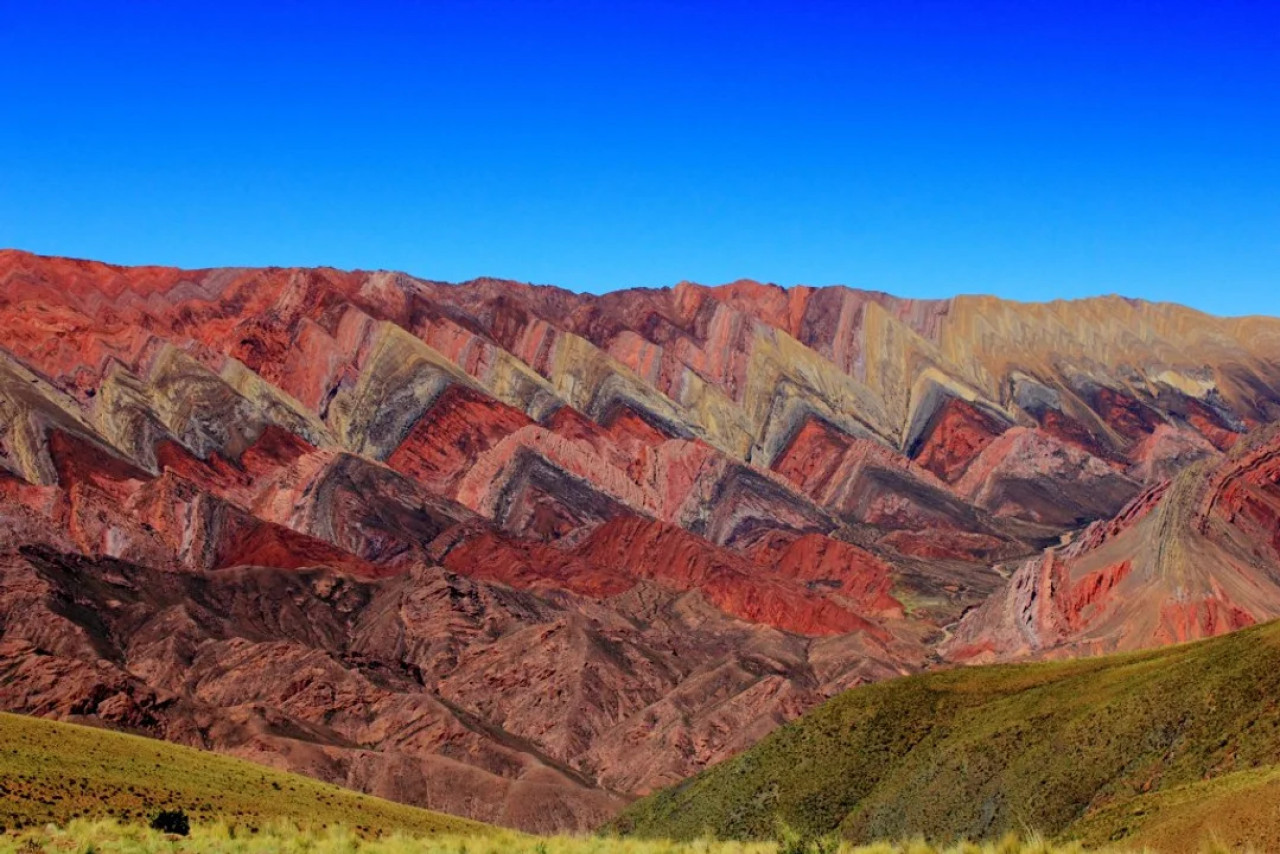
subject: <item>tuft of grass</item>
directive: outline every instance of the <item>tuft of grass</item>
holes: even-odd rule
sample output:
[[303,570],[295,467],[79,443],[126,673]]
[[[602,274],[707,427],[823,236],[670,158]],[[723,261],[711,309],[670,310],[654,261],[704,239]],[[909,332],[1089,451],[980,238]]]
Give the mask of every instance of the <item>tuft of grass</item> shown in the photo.
[[[781,822],[809,839],[835,832],[859,842],[921,834],[932,840],[991,839],[1035,829],[1053,838],[1070,838],[1077,825],[1091,843],[1129,844],[1129,824],[1104,811],[1139,803],[1147,792],[1162,793],[1233,772],[1273,764],[1280,750],[1280,621],[1209,640],[1148,652],[1073,661],[963,668],[893,680],[850,690],[777,731],[751,749],[691,779],[633,804],[610,826],[620,834],[689,839],[708,832],[720,838],[766,839]],[[1260,848],[1280,851],[1280,818],[1268,818],[1253,828]],[[1212,840],[1189,838],[1166,850],[1193,851]]]
[[[481,836],[447,833],[425,836],[399,831],[379,837],[362,836],[347,827],[303,828],[280,820],[260,827],[254,834],[224,823],[192,826],[189,837],[173,837],[140,825],[120,823],[112,820],[74,820],[64,827],[49,826],[0,836],[0,854],[32,854],[41,850],[69,854],[216,854],[781,854],[782,849],[774,843],[719,842],[702,839],[679,844],[663,840],[620,839],[615,837],[535,837],[497,829]],[[822,841],[820,854],[1079,854],[1083,850],[1074,845],[1055,847],[1036,841],[1025,843],[1011,837],[994,844],[937,847],[918,841],[860,847],[832,839]]]
[[[12,830],[48,824],[67,825],[79,819],[113,818],[123,822],[122,827],[148,823],[164,811],[182,811],[194,827],[218,823],[247,831],[284,820],[323,831],[326,824],[362,828],[368,833],[465,834],[478,838],[492,829],[479,823],[387,801],[226,756],[116,732],[22,716],[0,713],[0,827]],[[98,854],[105,850],[94,844]]]

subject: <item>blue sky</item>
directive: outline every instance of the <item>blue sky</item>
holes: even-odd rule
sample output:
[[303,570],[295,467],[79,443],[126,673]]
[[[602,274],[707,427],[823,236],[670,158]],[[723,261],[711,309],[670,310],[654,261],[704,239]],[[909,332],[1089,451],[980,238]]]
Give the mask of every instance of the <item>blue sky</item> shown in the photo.
[[748,277],[785,284],[845,283],[914,297],[985,291],[1024,300],[1111,293],[1184,302],[1216,313],[1280,313],[1280,3],[1081,2],[687,3],[668,2],[212,3],[0,2],[0,245],[117,262],[183,265],[318,265],[397,269],[449,281],[491,274],[591,291]]

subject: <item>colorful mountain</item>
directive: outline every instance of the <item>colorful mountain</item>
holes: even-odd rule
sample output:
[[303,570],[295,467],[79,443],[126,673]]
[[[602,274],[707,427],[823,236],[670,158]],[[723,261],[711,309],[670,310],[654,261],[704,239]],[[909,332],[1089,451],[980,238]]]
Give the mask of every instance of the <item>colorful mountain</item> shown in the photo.
[[141,732],[277,766],[412,804],[537,831],[594,827],[629,802],[746,749],[784,722],[846,689],[946,663],[1132,648],[1219,633],[1280,614],[1269,423],[1280,413],[1280,319],[1217,319],[1182,307],[1112,298],[1033,305],[976,297],[921,301],[838,287],[785,289],[751,282],[591,295],[498,280],[449,285],[396,273],[301,269],[134,268],[0,251],[0,708]]

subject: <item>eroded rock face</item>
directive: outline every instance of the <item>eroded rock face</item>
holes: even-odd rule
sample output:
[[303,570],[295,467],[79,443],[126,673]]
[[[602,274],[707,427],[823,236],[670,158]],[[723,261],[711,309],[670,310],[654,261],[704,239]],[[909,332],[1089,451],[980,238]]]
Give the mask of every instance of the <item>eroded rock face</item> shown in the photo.
[[750,282],[591,296],[491,279],[452,286],[399,274],[327,270],[126,268],[0,251],[0,704],[12,710],[99,722],[244,756],[408,802],[538,831],[592,828],[632,796],[671,783],[737,751],[836,691],[938,662],[1122,648],[1193,638],[1280,614],[1280,598],[1264,575],[1279,563],[1271,440],[1238,441],[1280,408],[1280,321],[1215,319],[1180,308],[1110,299],[1028,306],[980,298],[916,301],[842,288],[782,288]]
[[1162,482],[1144,491],[1113,518],[1092,523],[1060,548],[1051,549],[1017,566],[1006,589],[965,618],[944,648],[954,659],[981,661],[1032,654],[1057,656],[1142,648],[1212,636],[1275,618],[1280,608],[1280,436],[1268,428],[1240,443],[1225,457],[1190,465],[1170,482]]

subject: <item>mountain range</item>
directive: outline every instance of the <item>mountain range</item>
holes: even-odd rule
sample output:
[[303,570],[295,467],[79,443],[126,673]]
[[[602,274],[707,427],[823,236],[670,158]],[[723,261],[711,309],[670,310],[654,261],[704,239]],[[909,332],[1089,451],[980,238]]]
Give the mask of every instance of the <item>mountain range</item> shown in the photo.
[[851,687],[954,665],[1135,650],[1224,633],[1280,616],[1280,433],[1280,318],[1216,318],[1184,307],[1112,297],[1032,305],[979,296],[917,301],[842,287],[784,288],[747,281],[589,295],[489,278],[455,285],[394,273],[320,269],[123,267],[0,250],[0,708],[111,727],[231,754],[410,804],[535,831],[596,828],[632,801],[748,749],[784,723]]

